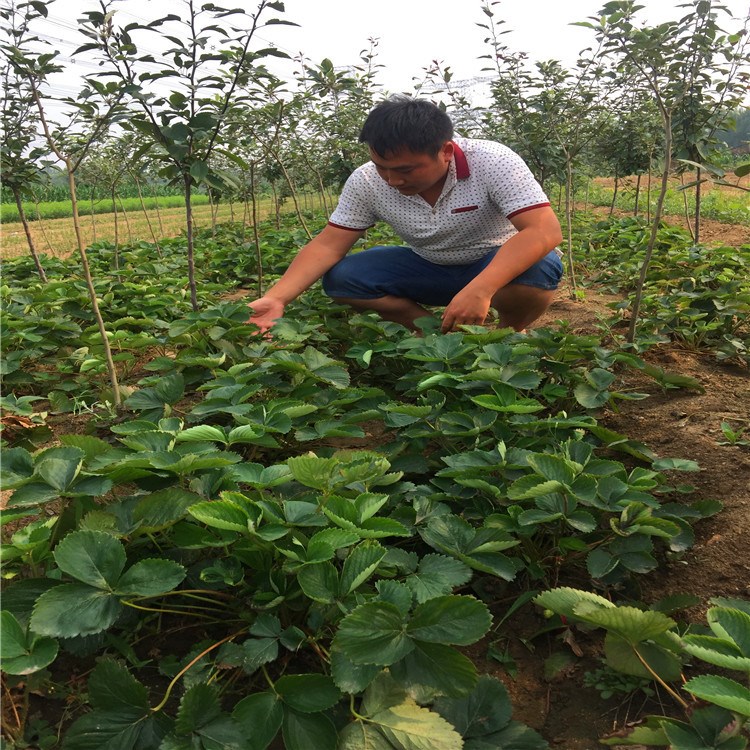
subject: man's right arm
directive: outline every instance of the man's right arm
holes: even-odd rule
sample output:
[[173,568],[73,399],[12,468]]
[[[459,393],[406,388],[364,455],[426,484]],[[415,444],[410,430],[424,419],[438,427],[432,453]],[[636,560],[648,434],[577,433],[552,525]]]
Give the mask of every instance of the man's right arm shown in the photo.
[[257,325],[262,333],[268,331],[277,319],[283,316],[285,306],[310,287],[347,254],[357,240],[364,236],[365,231],[346,229],[328,224],[322,231],[301,249],[278,282],[267,291],[264,296],[250,303],[252,314],[248,322]]

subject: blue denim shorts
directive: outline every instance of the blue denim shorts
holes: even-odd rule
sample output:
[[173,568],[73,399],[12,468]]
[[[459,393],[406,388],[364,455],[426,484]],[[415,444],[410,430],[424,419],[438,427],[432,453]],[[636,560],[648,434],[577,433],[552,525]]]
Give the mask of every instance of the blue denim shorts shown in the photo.
[[[376,246],[347,256],[331,268],[322,278],[323,290],[332,298],[375,299],[388,295],[410,299],[418,303],[433,306],[446,306],[458,292],[486,268],[496,253],[497,248],[473,263],[461,265],[439,265],[423,259],[407,246]],[[563,268],[559,255],[553,250],[542,259],[510,282],[550,290],[556,289],[563,275]]]

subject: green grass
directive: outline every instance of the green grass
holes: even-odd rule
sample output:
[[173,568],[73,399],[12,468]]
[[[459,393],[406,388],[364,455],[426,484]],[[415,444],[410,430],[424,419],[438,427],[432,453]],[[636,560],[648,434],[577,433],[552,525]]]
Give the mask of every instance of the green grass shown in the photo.
[[[66,201],[40,202],[38,205],[30,202],[24,202],[23,206],[27,220],[65,218],[72,217],[72,205],[71,200]],[[144,197],[143,202],[148,210],[160,208],[171,208],[184,206],[184,196],[160,196],[158,197]],[[4,203],[0,205],[0,222],[4,224],[21,221],[15,204]],[[141,210],[141,201],[137,198],[125,198],[117,201],[117,210],[121,211],[123,207],[128,212]],[[100,198],[93,203],[93,214],[99,214],[112,213],[112,203],[110,199]],[[91,200],[79,200],[78,209],[80,214],[92,214]],[[192,197],[192,205],[204,205],[210,203],[207,195],[196,195]]]

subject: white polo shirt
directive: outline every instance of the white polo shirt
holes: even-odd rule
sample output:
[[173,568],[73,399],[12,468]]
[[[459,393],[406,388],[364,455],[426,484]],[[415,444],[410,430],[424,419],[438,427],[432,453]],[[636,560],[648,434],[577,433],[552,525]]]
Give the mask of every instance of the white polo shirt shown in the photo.
[[347,180],[337,206],[329,220],[330,225],[355,231],[364,231],[379,221],[385,222],[420,256],[431,262],[443,265],[455,265],[471,263],[503,244],[517,232],[510,219],[523,211],[550,205],[548,198],[521,157],[506,146],[492,141],[456,137],[453,141],[454,153],[443,190],[434,207],[418,195],[403,195],[378,175],[374,164],[369,162],[356,169]]

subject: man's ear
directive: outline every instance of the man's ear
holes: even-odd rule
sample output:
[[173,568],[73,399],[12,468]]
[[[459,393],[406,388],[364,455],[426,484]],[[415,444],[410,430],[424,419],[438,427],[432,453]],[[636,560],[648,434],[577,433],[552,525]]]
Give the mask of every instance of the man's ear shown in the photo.
[[440,152],[441,157],[445,159],[446,163],[450,162],[452,160],[454,153],[454,145],[452,141],[448,141],[441,147]]

